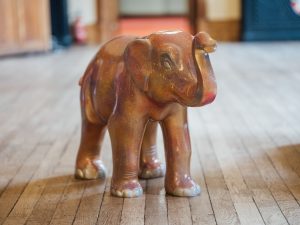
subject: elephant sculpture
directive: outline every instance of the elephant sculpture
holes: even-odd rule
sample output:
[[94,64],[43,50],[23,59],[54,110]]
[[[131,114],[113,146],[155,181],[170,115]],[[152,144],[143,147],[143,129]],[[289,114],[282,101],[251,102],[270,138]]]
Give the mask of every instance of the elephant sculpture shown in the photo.
[[[117,37],[104,44],[89,65],[84,75],[80,80],[81,92],[80,96],[82,117],[82,128],[81,141],[76,162],[75,177],[82,179],[105,178],[105,169],[99,157],[102,141],[107,128],[112,143],[113,171],[111,182],[111,194],[120,197],[137,197],[144,193],[137,178],[147,179],[165,176],[165,187],[166,193],[177,196],[197,196],[200,192],[200,187],[192,179],[190,173],[190,166],[191,148],[187,117],[187,106],[195,107],[211,103],[215,98],[217,88],[213,71],[208,54],[216,49],[216,42],[206,32],[200,32],[193,36],[186,32],[174,30],[176,31],[160,31],[144,37],[125,36]],[[158,122],[161,126],[164,139],[166,166],[158,159],[156,144],[156,135]]]

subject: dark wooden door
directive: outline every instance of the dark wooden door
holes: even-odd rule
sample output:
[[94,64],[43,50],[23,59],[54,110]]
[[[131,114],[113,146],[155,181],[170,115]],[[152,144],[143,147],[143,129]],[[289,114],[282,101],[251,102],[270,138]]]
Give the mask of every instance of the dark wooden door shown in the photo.
[[23,52],[42,51],[49,49],[51,47],[50,38],[49,4],[49,0],[0,0],[0,55],[10,54]]
[[243,40],[300,40],[300,17],[293,9],[290,0],[274,0],[270,1],[262,0],[243,0],[243,32],[242,36]]

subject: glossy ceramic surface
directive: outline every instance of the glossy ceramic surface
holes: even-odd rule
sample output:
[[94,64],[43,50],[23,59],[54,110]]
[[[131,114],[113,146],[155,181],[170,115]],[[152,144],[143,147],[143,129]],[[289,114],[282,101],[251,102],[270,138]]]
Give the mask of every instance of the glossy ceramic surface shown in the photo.
[[[115,38],[103,45],[89,65],[84,75],[80,81],[81,89],[82,135],[76,163],[76,177],[84,179],[104,178],[105,170],[99,156],[104,133],[108,129],[111,141],[113,153],[113,174],[111,182],[111,193],[116,196],[123,197],[136,197],[141,195],[143,191],[138,181],[138,177],[146,179],[159,177],[165,175],[165,188],[167,193],[178,196],[194,196],[200,194],[200,188],[192,179],[190,173],[190,165],[191,149],[187,117],[187,106],[195,107],[211,103],[215,99],[217,89],[213,71],[208,54],[216,49],[216,43],[207,33],[201,32],[193,36],[183,31],[160,31],[144,37],[123,36]],[[166,159],[166,171],[164,164],[160,162],[157,156],[156,141],[158,122],[162,129],[164,138]]]

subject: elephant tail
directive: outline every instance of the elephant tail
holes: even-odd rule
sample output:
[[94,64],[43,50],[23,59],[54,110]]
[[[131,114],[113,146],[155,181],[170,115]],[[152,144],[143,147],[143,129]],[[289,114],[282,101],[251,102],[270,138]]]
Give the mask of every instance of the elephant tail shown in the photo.
[[94,69],[94,64],[96,63],[94,63],[96,56],[90,63],[87,68],[85,72],[80,78],[78,82],[78,85],[82,87],[84,82],[87,78],[87,77],[91,77],[89,76],[93,73]]
[[82,113],[86,119],[90,122],[94,123],[98,123],[99,122],[99,118],[94,106],[93,102],[92,89],[94,88],[92,82],[91,82],[94,69],[92,68],[94,67],[89,67],[86,71],[84,75],[80,78],[79,83],[79,84],[81,88],[80,94],[80,98]]
[[88,67],[86,73],[85,71],[84,75],[81,76],[78,82],[78,85],[82,87],[84,82],[85,81],[87,77],[90,77],[88,76],[92,73],[93,69],[90,67]]
[[78,85],[81,86],[82,86],[83,82],[83,80],[84,76],[81,76],[78,82]]

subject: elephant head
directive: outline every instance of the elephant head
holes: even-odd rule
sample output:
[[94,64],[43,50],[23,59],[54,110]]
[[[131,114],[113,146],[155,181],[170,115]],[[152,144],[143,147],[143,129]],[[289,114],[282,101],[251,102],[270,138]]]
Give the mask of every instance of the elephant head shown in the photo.
[[208,54],[216,49],[216,43],[206,32],[199,32],[194,36],[182,31],[165,31],[158,32],[142,38],[137,38],[128,45],[125,51],[125,66],[127,71],[131,75],[134,82],[140,90],[144,91],[151,98],[158,102],[178,102],[183,105],[188,106],[201,106],[212,102],[216,95],[217,88],[213,71]]

